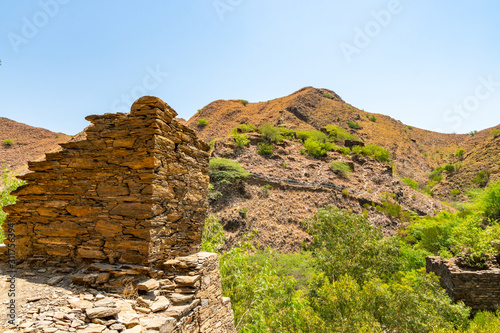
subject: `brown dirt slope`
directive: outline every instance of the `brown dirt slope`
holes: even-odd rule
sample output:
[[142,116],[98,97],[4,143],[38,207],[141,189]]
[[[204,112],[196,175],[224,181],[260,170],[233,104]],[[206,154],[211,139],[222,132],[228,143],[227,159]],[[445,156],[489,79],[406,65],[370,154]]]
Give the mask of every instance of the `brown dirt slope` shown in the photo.
[[[60,148],[58,144],[68,141],[71,137],[62,133],[57,133],[41,128],[34,127],[8,119],[0,116],[0,165],[4,165],[9,166],[11,170],[17,174],[21,174],[27,172],[27,162],[43,159],[47,153]],[[4,140],[12,140],[14,143],[10,146],[3,144]]]
[[[428,180],[426,175],[436,167],[456,161],[453,155],[458,149],[463,148],[469,153],[476,149],[489,149],[493,147],[482,144],[490,139],[488,134],[493,128],[481,131],[474,135],[464,134],[446,134],[434,132],[409,126],[388,116],[366,112],[347,103],[331,90],[306,87],[288,96],[264,102],[243,104],[240,100],[218,100],[204,107],[188,121],[188,125],[196,131],[200,137],[207,141],[218,138],[227,136],[233,128],[243,123],[259,126],[266,122],[275,125],[280,125],[294,129],[320,129],[327,125],[333,125],[344,128],[368,143],[376,144],[390,150],[396,172],[402,178],[407,177],[417,180],[421,185],[425,185]],[[205,127],[198,127],[198,120],[202,118],[206,118],[210,122]],[[357,122],[361,128],[356,130],[348,127],[347,121]],[[494,164],[494,160],[487,160],[479,163]],[[491,158],[499,158],[493,154],[486,154]],[[377,121],[369,121],[371,116],[375,117]],[[333,98],[324,96],[329,93]],[[458,182],[467,182],[460,178]]]
[[[210,214],[218,216],[228,236],[226,246],[230,246],[241,240],[243,235],[257,231],[254,237],[263,247],[270,246],[284,252],[300,250],[301,243],[310,239],[300,222],[313,215],[319,208],[331,205],[350,210],[358,214],[367,214],[370,222],[382,228],[385,234],[393,234],[406,223],[404,218],[392,216],[378,210],[375,206],[383,206],[384,200],[405,211],[412,211],[419,215],[432,215],[447,208],[438,201],[410,188],[394,175],[390,166],[377,160],[356,155],[347,156],[334,152],[328,152],[326,157],[318,159],[300,153],[302,143],[286,140],[275,145],[275,152],[269,157],[263,157],[257,153],[258,144],[261,140],[259,134],[249,134],[250,144],[246,147],[237,147],[230,138],[216,140],[212,157],[232,159],[239,163],[253,175],[237,186],[225,186],[215,183],[210,196]],[[353,170],[350,176],[346,178],[332,171],[329,162],[340,161],[348,163]],[[395,197],[387,197],[387,193],[392,193]]]

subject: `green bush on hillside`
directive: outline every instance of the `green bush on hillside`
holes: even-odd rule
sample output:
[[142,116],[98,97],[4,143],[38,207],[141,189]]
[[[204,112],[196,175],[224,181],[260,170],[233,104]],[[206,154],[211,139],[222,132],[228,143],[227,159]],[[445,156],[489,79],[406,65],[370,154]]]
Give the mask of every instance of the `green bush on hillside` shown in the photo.
[[477,200],[478,206],[484,213],[486,217],[493,219],[500,219],[500,179],[494,183],[489,185],[479,196]]
[[322,96],[326,98],[333,99],[333,96],[332,95],[328,93],[324,93]]
[[339,175],[344,178],[349,178],[349,176],[351,173],[351,169],[349,165],[345,162],[339,161],[335,161],[330,163],[331,168],[333,172]]
[[489,135],[493,137],[494,138],[495,138],[499,136],[500,136],[500,130],[493,130],[489,132]]
[[264,142],[262,143],[258,143],[258,146],[257,153],[264,156],[268,156],[272,154],[274,152],[274,148],[273,145]]
[[231,132],[231,137],[232,137],[234,142],[238,147],[242,147],[248,145],[250,142],[247,135],[238,133],[238,131],[237,130],[233,130],[232,134]]
[[258,128],[258,132],[262,135],[262,138],[268,142],[279,142],[283,141],[283,136],[280,135],[281,132],[279,127],[274,126],[268,123],[264,124]]
[[245,170],[240,164],[234,161],[228,159],[222,158],[211,158],[209,166],[209,174],[211,182],[214,182],[224,184],[233,184],[242,180],[248,177],[251,174]]
[[372,157],[382,162],[388,162],[392,159],[391,158],[389,151],[377,145],[371,144],[369,144],[362,147],[363,146],[356,146],[352,147],[352,152],[355,153],[370,157]]
[[462,158],[465,152],[465,150],[463,149],[458,149],[454,154],[455,157]]
[[10,139],[5,139],[3,142],[4,145],[9,147],[13,145],[14,145],[14,141]]
[[340,140],[348,140],[361,141],[359,138],[348,132],[344,129],[333,125],[328,125],[324,127],[326,128],[325,129],[328,133],[331,139],[336,142]]
[[418,190],[419,186],[418,182],[410,178],[403,178],[402,181],[407,185],[413,189],[416,190]]
[[247,100],[240,100],[240,101],[245,107],[249,102]]
[[360,129],[360,125],[356,122],[352,121],[348,121],[348,126],[353,129]]
[[486,186],[489,180],[491,173],[490,171],[480,171],[472,180],[473,182],[479,186],[482,187]]
[[254,125],[250,124],[241,124],[237,127],[241,133],[245,133],[254,132],[256,131],[256,127]]
[[318,158],[325,156],[327,152],[332,150],[332,144],[328,142],[323,142],[316,140],[312,138],[308,138],[304,143],[304,145],[307,154],[315,157]]
[[206,127],[204,126],[208,125],[209,121],[205,118],[202,118],[198,120],[198,126],[201,127]]

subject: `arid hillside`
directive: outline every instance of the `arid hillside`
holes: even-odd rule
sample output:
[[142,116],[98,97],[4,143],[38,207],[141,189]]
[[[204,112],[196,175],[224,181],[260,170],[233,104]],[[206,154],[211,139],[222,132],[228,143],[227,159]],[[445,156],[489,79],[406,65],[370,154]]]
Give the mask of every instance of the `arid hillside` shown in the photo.
[[34,127],[8,119],[0,116],[0,164],[7,166],[17,174],[24,174],[27,170],[27,162],[43,159],[46,153],[56,150],[60,148],[58,144],[68,141],[71,137],[62,133],[55,133],[46,129]]
[[[188,125],[196,131],[200,137],[207,141],[217,138],[225,137],[236,127],[241,124],[252,124],[258,126],[267,123],[292,129],[321,130],[328,125],[334,125],[345,129],[367,143],[378,145],[390,151],[396,174],[402,178],[411,178],[417,181],[422,187],[426,186],[429,180],[427,176],[434,169],[445,164],[461,162],[464,166],[463,171],[447,179],[449,188],[454,188],[474,185],[472,180],[477,173],[488,167],[497,166],[490,170],[492,179],[496,179],[499,173],[498,166],[499,155],[495,151],[495,143],[489,133],[495,129],[500,129],[500,125],[471,134],[443,134],[413,127],[385,115],[366,112],[347,103],[339,96],[331,90],[306,87],[288,96],[260,103],[249,103],[239,100],[219,100],[209,104],[188,120]],[[457,158],[454,153],[464,148],[464,156]],[[198,121],[203,118],[209,122],[204,126],[200,126]],[[358,124],[359,128],[350,128],[349,122]],[[439,193],[446,197],[448,193]]]

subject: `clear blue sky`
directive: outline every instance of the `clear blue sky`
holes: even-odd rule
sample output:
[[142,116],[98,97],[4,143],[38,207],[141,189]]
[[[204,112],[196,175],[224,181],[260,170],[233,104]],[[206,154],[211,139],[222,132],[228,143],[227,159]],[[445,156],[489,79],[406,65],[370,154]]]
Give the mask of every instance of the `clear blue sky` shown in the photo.
[[61,0],[19,1],[9,0],[0,3],[0,115],[28,124],[74,135],[86,126],[85,115],[129,110],[129,101],[144,92],[160,97],[172,106],[182,118],[188,119],[200,108],[217,99],[245,99],[251,102],[263,101],[287,95],[305,86],[332,89],[348,103],[370,112],[386,114],[407,124],[426,129],[463,133],[500,124],[500,3],[494,0],[476,1],[465,0],[419,1],[401,0],[375,1],[305,0],[151,0],[147,1],[115,0]]

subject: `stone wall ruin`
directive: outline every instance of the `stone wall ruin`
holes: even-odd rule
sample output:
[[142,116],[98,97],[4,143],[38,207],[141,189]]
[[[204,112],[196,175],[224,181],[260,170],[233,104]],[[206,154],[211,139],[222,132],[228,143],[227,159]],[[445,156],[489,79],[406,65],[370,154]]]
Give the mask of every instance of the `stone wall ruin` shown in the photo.
[[[36,311],[22,314],[17,329],[28,332],[44,331],[64,327],[71,331],[91,331],[128,332],[235,332],[234,319],[229,298],[223,297],[217,254],[200,252],[202,232],[208,208],[208,177],[209,145],[197,138],[194,132],[174,119],[177,113],[159,98],[146,96],[139,99],[132,105],[130,113],[94,115],[85,118],[92,122],[84,134],[62,145],[62,151],[47,154],[44,161],[28,163],[32,172],[19,177],[28,182],[13,193],[17,198],[17,203],[3,208],[9,214],[3,226],[7,236],[12,225],[16,236],[15,255],[17,261],[29,266],[43,266],[57,274],[67,274],[54,277],[56,282],[92,287],[94,291],[103,291],[107,296],[99,301],[89,302],[81,299],[82,295],[56,301],[80,316],[78,326],[62,317],[51,322],[36,317]],[[138,293],[135,300],[124,300],[120,293],[130,286]],[[32,309],[37,306],[37,300],[30,303]],[[39,306],[46,309],[42,299]]]
[[173,120],[177,113],[160,99],[153,97],[142,97],[133,104],[130,114],[106,114],[101,116],[93,115],[85,118],[94,124],[86,129],[86,139],[62,144],[63,151],[47,154],[45,161],[29,163],[29,169],[34,172],[18,177],[29,182],[13,193],[17,198],[17,204],[5,208],[9,215],[6,224],[15,223],[17,259],[33,258],[42,260],[134,263],[146,265],[181,255],[193,254],[200,250],[202,229],[207,212],[208,170],[208,145],[197,138],[193,131]]

